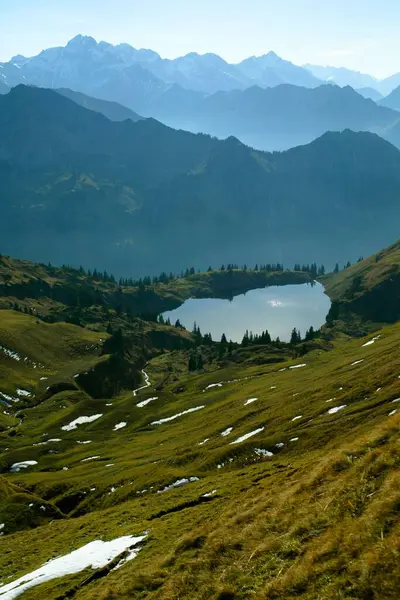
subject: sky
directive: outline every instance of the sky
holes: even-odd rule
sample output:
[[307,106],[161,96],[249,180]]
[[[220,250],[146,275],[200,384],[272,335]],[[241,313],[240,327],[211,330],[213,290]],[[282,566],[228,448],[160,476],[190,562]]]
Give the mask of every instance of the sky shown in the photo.
[[112,43],[126,42],[137,48],[150,48],[169,59],[194,51],[199,53],[214,52],[230,62],[237,62],[251,55],[261,55],[271,50],[296,64],[308,63],[346,67],[374,75],[381,78],[400,71],[400,37],[398,33],[400,22],[400,0],[0,0],[0,61],[6,61],[16,54],[31,56],[48,47],[65,45],[67,41],[79,33]]

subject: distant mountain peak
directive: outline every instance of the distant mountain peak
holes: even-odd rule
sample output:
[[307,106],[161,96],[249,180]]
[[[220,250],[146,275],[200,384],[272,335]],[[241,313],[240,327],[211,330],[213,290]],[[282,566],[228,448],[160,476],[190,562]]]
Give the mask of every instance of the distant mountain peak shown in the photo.
[[88,48],[97,46],[97,42],[96,41],[93,37],[80,34],[78,34],[68,42],[66,47],[69,48],[78,48],[76,47]]

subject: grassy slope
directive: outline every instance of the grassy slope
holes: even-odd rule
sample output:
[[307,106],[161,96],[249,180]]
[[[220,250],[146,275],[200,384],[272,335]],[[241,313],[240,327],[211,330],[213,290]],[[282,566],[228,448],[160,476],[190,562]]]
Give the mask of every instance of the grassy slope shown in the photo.
[[[397,243],[382,251],[335,274],[331,274],[325,278],[324,282],[326,286],[328,294],[332,300],[341,300],[346,297],[351,300],[363,294],[369,293],[376,287],[381,285],[390,277],[397,276],[400,270],[400,242]],[[361,284],[357,290],[353,291],[353,282],[356,277],[360,277],[362,280]]]
[[[187,374],[184,351],[156,355],[146,367],[153,384],[134,397],[129,390],[111,399],[93,399],[80,388],[40,396],[41,375],[74,382],[72,374],[100,360],[98,346],[102,333],[62,323],[50,325],[14,311],[0,311],[0,339],[31,360],[22,364],[0,355],[0,381],[10,392],[21,383],[41,398],[40,404],[23,403],[23,415],[17,405],[0,416],[0,523],[5,525],[1,539],[0,568],[3,584],[31,571],[49,559],[78,548],[90,541],[149,531],[148,541],[137,558],[99,582],[84,583],[91,571],[59,579],[26,592],[24,599],[73,597],[79,600],[126,598],[189,599],[193,600],[264,598],[323,600],[330,598],[367,600],[381,598],[397,600],[400,582],[398,564],[400,542],[399,433],[400,403],[400,361],[397,350],[400,340],[400,324],[385,326],[374,344],[362,345],[370,339],[335,338],[328,353],[318,348],[299,359],[277,364],[248,365],[250,349],[245,349],[246,360],[203,373]],[[163,290],[178,299],[197,291],[206,294],[229,275],[225,272],[179,280]],[[61,429],[79,416],[101,414],[101,418],[70,432]],[[195,475],[200,480],[182,488],[156,493],[178,479]],[[201,405],[206,408],[159,426],[152,422]],[[10,474],[11,464],[32,459],[39,464],[26,471]],[[265,430],[247,441],[232,446],[231,441],[262,426]],[[153,335],[164,336],[166,327],[147,325]],[[261,458],[254,452],[257,447],[274,453],[270,458]],[[156,397],[146,408],[136,407],[137,402]],[[328,409],[346,404],[344,410],[329,416]],[[343,303],[352,299],[343,291],[336,296]],[[223,386],[204,391],[209,384],[221,382]],[[227,427],[234,427],[230,436],[220,436]],[[114,432],[115,424],[126,422],[126,427]],[[246,399],[257,397],[257,401],[245,406]],[[339,275],[347,280],[350,268]],[[215,490],[216,494],[206,499],[202,496]],[[307,367],[289,369],[302,362]],[[286,360],[286,352],[275,359]],[[55,438],[62,441],[42,443]]]
[[[139,557],[98,584],[93,583],[77,590],[76,599],[147,598],[308,598],[397,598],[399,530],[398,415],[387,416],[398,405],[391,402],[400,396],[400,360],[396,352],[400,339],[400,325],[384,328],[381,339],[364,348],[365,339],[346,342],[329,353],[316,352],[305,357],[306,368],[279,372],[277,366],[227,368],[216,373],[181,378],[183,392],[174,394],[170,386],[155,394],[152,388],[139,393],[138,400],[158,395],[158,399],[140,410],[130,392],[113,399],[111,404],[66,392],[26,411],[26,417],[3,455],[3,466],[19,460],[38,460],[38,465],[31,471],[5,477],[77,518],[58,520],[33,530],[6,535],[1,542],[0,572],[15,577],[38,567],[44,561],[94,539],[150,530],[149,540]],[[83,572],[26,592],[25,598],[56,598],[87,577]],[[60,429],[78,415],[102,413],[104,417],[71,433]],[[167,424],[151,427],[150,422],[202,404],[207,408]],[[183,476],[198,476],[201,481],[159,495],[155,491]],[[230,440],[264,425],[265,431],[243,444],[230,445]],[[56,445],[34,446],[45,434],[64,440]],[[253,453],[256,447],[274,451],[271,459],[260,459]],[[206,385],[234,378],[241,379],[203,393]],[[197,502],[202,494],[217,489],[217,495],[209,502]],[[335,415],[327,415],[328,408],[344,404],[348,407]],[[147,367],[151,377],[157,374],[157,359]],[[113,433],[113,426],[124,419],[128,427]],[[235,428],[229,437],[221,437],[220,432],[230,425]],[[254,396],[260,399],[245,408],[244,401]],[[82,463],[83,458],[101,456],[98,460]],[[93,443],[81,446],[75,442],[90,439]],[[280,452],[274,445],[280,441],[286,444]],[[197,444],[207,437],[211,440],[202,447]],[[0,518],[7,524],[7,514],[1,513]],[[38,542],[46,535],[46,545]]]

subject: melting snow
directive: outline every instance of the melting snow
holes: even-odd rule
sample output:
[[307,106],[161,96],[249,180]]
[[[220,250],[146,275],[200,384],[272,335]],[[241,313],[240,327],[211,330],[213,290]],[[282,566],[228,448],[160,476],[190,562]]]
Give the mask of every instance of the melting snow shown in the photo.
[[21,356],[18,353],[6,348],[2,346],[0,346],[0,350],[10,358],[11,358],[19,362],[20,361],[22,360]]
[[145,384],[142,386],[134,390],[133,391],[133,395],[136,396],[138,392],[145,388],[150,387],[151,383],[150,384],[150,379],[147,373],[143,370],[142,369],[142,373],[145,380]]
[[344,409],[348,405],[340,405],[342,406],[331,408],[333,409],[328,410],[328,414],[333,415],[331,414],[335,414],[340,411]]
[[32,445],[37,446],[47,445],[49,443],[55,443],[60,442],[63,440],[56,438],[52,439],[50,439],[45,441],[34,444]]
[[106,468],[111,467],[116,465],[113,463],[105,465]]
[[92,443],[92,441],[91,440],[88,440],[84,441],[77,441],[77,444],[84,445],[86,445]]
[[356,361],[352,363],[351,362],[351,366],[354,366],[359,364],[363,362],[365,360],[363,359]]
[[138,553],[140,548],[133,549],[146,538],[146,534],[138,537],[126,536],[121,537],[109,542],[105,542],[98,540],[91,542],[67,555],[56,558],[47,562],[40,568],[10,583],[0,587],[0,598],[4,598],[4,600],[13,600],[29,589],[48,581],[68,575],[78,573],[89,567],[93,569],[98,569],[104,567],[121,554],[129,549],[132,550],[130,554],[130,559],[134,558]]
[[22,469],[25,469],[31,466],[38,464],[37,461],[23,461],[21,462],[15,463],[11,466],[10,471],[14,473],[18,472]]
[[199,446],[203,446],[204,445],[208,442],[210,438],[206,438],[206,439],[199,443],[198,444]]
[[299,438],[297,437],[295,437],[291,439],[290,438],[290,442],[295,442],[299,440]]
[[78,418],[73,421],[68,425],[62,427],[61,429],[65,431],[69,431],[77,429],[78,426],[82,424],[89,423],[93,422],[103,416],[102,414],[95,414],[97,415],[87,416],[83,416]]
[[176,481],[170,485],[165,487],[164,489],[158,491],[157,493],[162,493],[172,489],[181,487],[189,483],[199,481],[199,477],[191,477],[187,478],[183,478]]
[[392,400],[392,403],[395,403],[400,402],[400,398],[399,398]]
[[231,442],[231,445],[240,443],[248,439],[261,432],[265,429],[265,427],[261,427],[236,439],[235,441]]
[[158,397],[153,397],[138,403],[136,406],[140,408],[141,408],[158,399]]
[[294,369],[306,367],[307,365],[303,363],[304,364],[300,364],[288,367],[291,369]]
[[275,446],[280,449],[281,447],[282,449],[285,445],[284,443],[280,442],[281,443],[277,443]]
[[5,399],[6,400],[10,402],[18,402],[19,400],[19,398],[16,398],[9,395],[3,392],[0,392],[1,394]]
[[392,416],[396,414],[397,413],[397,409],[394,410],[389,413],[389,416]]
[[203,391],[204,392],[210,389],[217,387],[223,387],[223,384],[221,383],[213,383],[215,384],[211,384],[206,387]]
[[375,341],[377,341],[381,336],[379,335],[373,338],[369,341],[363,344],[362,347],[366,347],[371,345],[375,343]]
[[256,455],[257,455],[260,457],[272,457],[273,455],[273,453],[268,451],[264,449],[255,449],[254,451]]
[[94,457],[89,457],[81,460],[80,462],[84,462],[100,459],[100,456],[92,456]]
[[206,406],[202,405],[201,406],[195,407],[182,412],[167,418],[161,419],[157,421],[152,422],[151,425],[159,425],[168,422],[172,421],[180,417],[185,415],[206,408],[204,407]]
[[258,398],[251,398],[249,399],[244,402],[244,406],[246,406],[258,400]]
[[216,494],[217,492],[217,490],[212,490],[211,492],[203,494],[203,495],[201,496],[205,498],[210,497]]
[[126,427],[127,426],[127,422],[121,422],[117,424],[116,424],[113,430],[113,431],[117,431],[121,429]]
[[225,437],[229,435],[233,431],[233,427],[230,427],[228,428],[222,432],[221,431],[221,436]]
[[292,419],[292,422],[300,419],[304,417],[301,415],[297,416]]

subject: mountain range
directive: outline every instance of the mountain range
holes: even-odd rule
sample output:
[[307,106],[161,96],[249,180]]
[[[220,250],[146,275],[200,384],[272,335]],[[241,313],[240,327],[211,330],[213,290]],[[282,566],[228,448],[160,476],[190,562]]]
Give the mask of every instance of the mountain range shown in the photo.
[[400,151],[374,134],[346,132],[325,134],[310,145],[272,154],[254,151],[231,136],[223,142],[209,136],[173,130],[152,119],[114,122],[95,111],[89,110],[54,91],[18,85],[0,99],[0,232],[3,252],[41,261],[79,265],[82,260],[91,268],[99,265],[117,274],[139,275],[233,261],[260,262],[264,258],[289,264],[317,259],[328,264],[354,259],[358,253],[366,254],[396,239],[400,186]]
[[103,41],[98,42],[90,36],[78,35],[64,47],[55,47],[44,50],[38,55],[30,58],[18,55],[6,63],[0,63],[0,81],[10,87],[22,83],[51,88],[64,87],[106,99],[119,100],[103,96],[111,93],[113,83],[119,85],[120,93],[134,90],[132,79],[138,79],[137,86],[143,85],[163,89],[175,84],[184,88],[209,94],[221,91],[244,89],[257,85],[261,87],[272,87],[286,83],[311,88],[327,82],[343,87],[349,85],[357,90],[372,89],[384,97],[400,85],[400,73],[381,80],[366,74],[344,68],[326,67],[309,64],[298,66],[280,57],[272,51],[260,56],[253,56],[235,64],[229,63],[216,54],[209,53],[202,55],[193,52],[175,59],[163,59],[155,51],[144,49],[138,50],[125,43],[114,45]]
[[[308,143],[329,130],[371,131],[381,135],[396,145],[400,145],[397,124],[399,117],[395,91],[385,100],[376,89],[376,81],[372,77],[345,69],[315,68],[311,65],[300,67],[282,59],[272,52],[260,57],[251,57],[237,64],[230,64],[215,54],[201,55],[194,53],[173,60],[163,59],[152,50],[137,50],[127,44],[114,45],[104,42],[97,43],[92,37],[78,35],[64,47],[50,48],[31,58],[17,56],[7,63],[0,64],[0,93],[6,94],[10,88],[20,84],[27,84],[59,90],[73,100],[114,120],[138,120],[139,116],[155,118],[172,127],[198,133],[207,133],[222,139],[234,135],[243,142],[261,150],[284,150],[297,145]],[[396,75],[390,79],[396,85]]]
[[172,88],[153,100],[150,104],[142,108],[142,115],[152,116],[172,127],[190,131],[208,133],[223,139],[231,135],[239,138],[242,142],[262,150],[283,150],[302,144],[308,143],[327,131],[340,131],[347,128],[357,131],[371,131],[385,136],[388,130],[400,120],[400,114],[363,97],[348,86],[343,88],[330,85],[322,85],[313,89],[286,84],[270,88],[261,88],[256,86],[243,90],[220,92],[207,96]]

